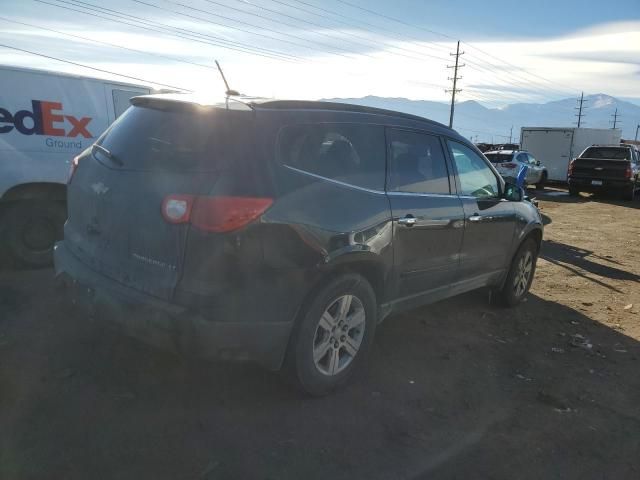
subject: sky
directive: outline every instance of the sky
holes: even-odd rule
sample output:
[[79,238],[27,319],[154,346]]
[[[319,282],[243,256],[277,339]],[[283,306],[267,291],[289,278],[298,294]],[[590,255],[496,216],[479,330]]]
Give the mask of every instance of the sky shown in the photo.
[[[220,60],[232,88],[250,95],[282,98],[311,99],[375,95],[447,102],[450,98],[452,68],[457,41],[462,40],[458,101],[475,100],[486,106],[497,107],[512,103],[539,103],[586,94],[605,93],[640,105],[640,0],[526,2],[453,0],[108,0],[0,0],[0,64],[46,69],[147,84],[162,88],[178,88],[200,92],[225,92],[213,59]],[[112,76],[104,71],[119,73],[136,79]]]

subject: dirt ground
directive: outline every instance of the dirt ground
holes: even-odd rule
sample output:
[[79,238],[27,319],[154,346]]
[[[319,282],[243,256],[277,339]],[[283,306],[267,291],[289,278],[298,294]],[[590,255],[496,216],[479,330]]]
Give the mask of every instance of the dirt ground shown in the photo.
[[249,365],[205,363],[173,357],[120,336],[68,306],[53,286],[52,271],[0,271],[0,479],[408,479],[640,479],[640,206],[598,198],[571,199],[562,191],[548,191],[538,196],[547,224],[538,272],[531,295],[524,304],[512,310],[489,307],[486,292],[477,292],[388,319],[378,330],[370,368],[356,384],[327,398],[307,399],[290,388],[279,376]]

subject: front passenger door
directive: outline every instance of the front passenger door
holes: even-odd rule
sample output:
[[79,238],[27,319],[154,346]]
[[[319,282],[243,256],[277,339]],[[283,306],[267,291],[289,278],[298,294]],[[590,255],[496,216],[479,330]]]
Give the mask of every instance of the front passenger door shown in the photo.
[[497,278],[510,262],[511,249],[516,223],[515,209],[511,203],[501,198],[500,185],[497,175],[484,158],[467,145],[453,140],[447,140],[448,149],[457,172],[458,193],[463,205],[465,220],[465,227],[461,258],[461,281],[481,286]]
[[451,191],[450,176],[441,139],[437,136],[419,132],[397,129],[387,129],[388,163],[387,192],[393,216],[394,265],[398,284],[397,297],[403,299],[420,296],[428,292],[444,291],[458,278],[459,258],[463,238],[464,216],[461,200]]

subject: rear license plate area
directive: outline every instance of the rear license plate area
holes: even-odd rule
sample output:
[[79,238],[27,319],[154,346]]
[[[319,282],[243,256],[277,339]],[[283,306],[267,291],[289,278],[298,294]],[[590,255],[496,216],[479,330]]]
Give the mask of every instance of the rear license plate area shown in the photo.
[[592,185],[597,186],[602,186],[603,182],[602,180],[592,180],[591,183]]

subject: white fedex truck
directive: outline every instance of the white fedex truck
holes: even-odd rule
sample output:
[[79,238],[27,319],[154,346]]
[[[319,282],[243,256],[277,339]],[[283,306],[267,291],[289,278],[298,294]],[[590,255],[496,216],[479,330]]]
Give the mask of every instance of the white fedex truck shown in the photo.
[[521,149],[529,152],[546,167],[549,180],[566,182],[567,178],[567,173],[569,162],[576,157],[589,146],[597,144],[604,145],[616,145],[620,143],[621,135],[621,130],[617,129],[573,128],[526,127],[522,127],[520,141]]
[[0,242],[19,263],[31,266],[44,266],[50,262],[54,242],[62,236],[62,229],[66,216],[66,184],[70,163],[74,157],[95,142],[98,136],[121,114],[128,108],[130,97],[151,93],[149,87],[45,71],[5,66],[0,66]]

